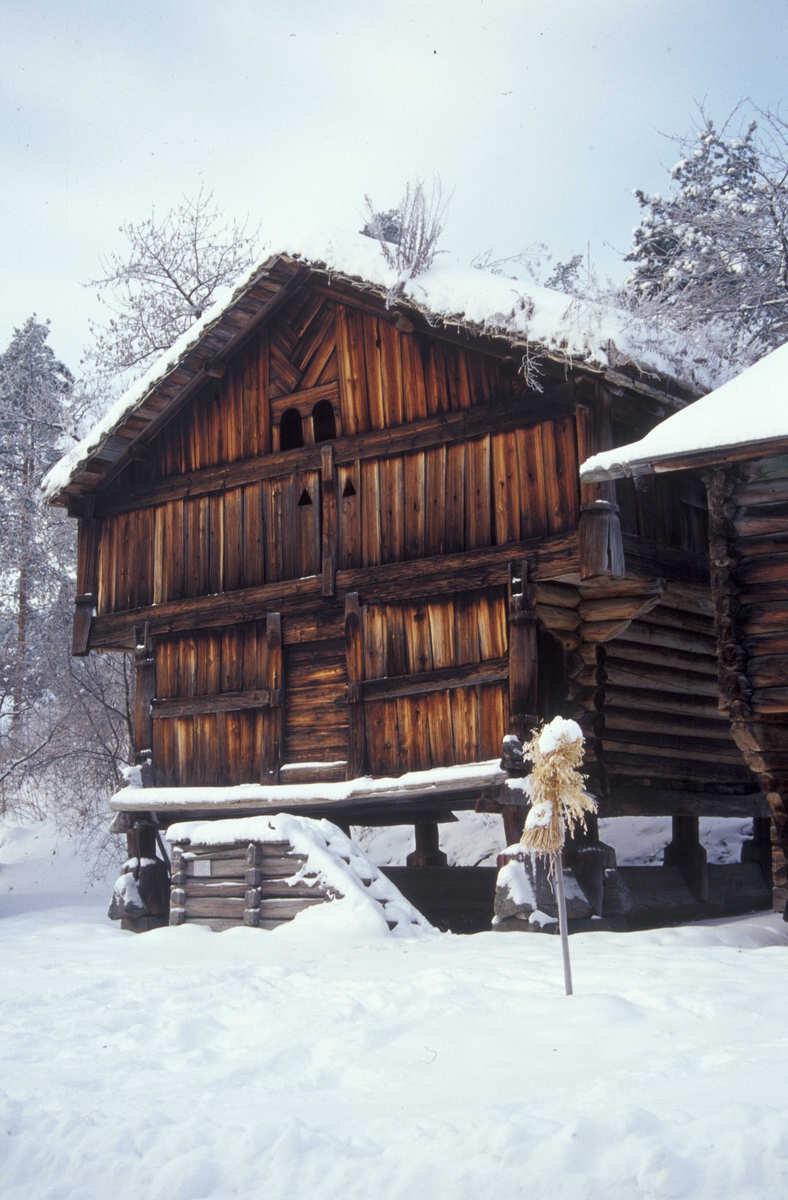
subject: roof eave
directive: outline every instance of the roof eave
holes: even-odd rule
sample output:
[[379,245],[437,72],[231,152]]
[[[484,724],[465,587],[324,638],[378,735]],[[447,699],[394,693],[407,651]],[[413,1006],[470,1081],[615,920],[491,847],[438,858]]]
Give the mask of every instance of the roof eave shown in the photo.
[[594,467],[586,471],[582,465],[580,471],[581,482],[588,483],[602,482],[619,478],[668,473],[676,470],[699,469],[722,466],[755,458],[759,458],[788,453],[788,435],[730,444],[703,450],[690,450],[682,453],[641,458],[612,464],[608,467]]

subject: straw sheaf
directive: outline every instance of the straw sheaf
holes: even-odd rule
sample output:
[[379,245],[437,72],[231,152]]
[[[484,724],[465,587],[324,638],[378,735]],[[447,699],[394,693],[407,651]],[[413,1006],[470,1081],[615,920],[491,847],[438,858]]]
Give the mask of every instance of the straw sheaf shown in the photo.
[[527,788],[532,804],[521,841],[526,850],[543,854],[558,854],[563,846],[566,831],[572,832],[575,827],[584,825],[587,813],[596,811],[596,803],[585,791],[585,779],[579,769],[583,760],[583,745],[581,740],[574,740],[561,735],[555,748],[546,753],[541,750],[539,744],[542,728],[534,733],[531,740],[523,749],[523,758],[534,763]]

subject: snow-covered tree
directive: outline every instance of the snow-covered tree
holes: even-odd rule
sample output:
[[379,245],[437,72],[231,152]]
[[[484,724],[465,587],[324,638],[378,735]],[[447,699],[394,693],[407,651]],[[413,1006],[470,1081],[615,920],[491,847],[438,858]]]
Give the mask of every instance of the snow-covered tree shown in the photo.
[[119,228],[128,246],[124,254],[112,254],[102,260],[103,275],[85,285],[96,289],[98,297],[110,312],[106,324],[91,323],[93,342],[83,353],[86,370],[100,381],[117,384],[118,380],[140,372],[169,347],[209,307],[219,288],[230,284],[255,262],[259,231],[248,232],[247,225],[225,218],[211,196],[200,191],[195,198],[186,199],[159,219],[153,209],[150,216],[138,223],[124,222]]
[[129,698],[134,669],[123,655],[70,659],[76,527],[61,513],[45,506],[39,498],[39,479],[64,451],[74,424],[73,376],[48,345],[49,325],[31,317],[15,332],[7,349],[0,356],[0,812],[10,808],[41,814],[48,809],[97,847],[93,834],[102,827],[106,796],[118,786],[121,766],[129,761],[131,715]]
[[68,404],[73,384],[72,375],[47,343],[49,327],[32,317],[15,333],[6,351],[0,357],[0,545],[2,556],[3,679],[7,702],[16,716],[36,696],[43,671],[35,628],[62,589],[73,548],[63,536],[62,524],[38,502],[38,485],[44,472],[56,461],[63,449],[65,431],[70,419]]
[[701,110],[701,121],[691,136],[677,139],[682,155],[671,171],[671,190],[667,196],[634,192],[643,213],[627,260],[635,265],[623,294],[636,311],[684,334],[692,342],[736,366],[745,366],[788,339],[788,125],[777,113],[761,112],[734,133],[731,120],[718,130],[710,116]]

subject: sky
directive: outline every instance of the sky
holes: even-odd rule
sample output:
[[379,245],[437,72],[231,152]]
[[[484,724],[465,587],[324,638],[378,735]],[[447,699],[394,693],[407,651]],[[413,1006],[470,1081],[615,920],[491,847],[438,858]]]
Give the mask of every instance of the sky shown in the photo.
[[620,280],[638,209],[631,190],[667,191],[676,148],[665,135],[688,132],[701,101],[720,124],[743,98],[774,108],[786,99],[787,0],[369,0],[0,0],[0,213],[0,348],[31,313],[51,321],[51,345],[74,371],[101,309],[86,282],[101,275],[101,256],[124,250],[120,224],[141,220],[205,189],[228,215],[260,223],[262,242],[277,229],[360,228],[365,194],[382,210],[396,205],[407,180],[439,178],[452,199],[442,246],[466,262],[490,249],[497,258],[545,242],[558,260],[583,252],[601,273]]

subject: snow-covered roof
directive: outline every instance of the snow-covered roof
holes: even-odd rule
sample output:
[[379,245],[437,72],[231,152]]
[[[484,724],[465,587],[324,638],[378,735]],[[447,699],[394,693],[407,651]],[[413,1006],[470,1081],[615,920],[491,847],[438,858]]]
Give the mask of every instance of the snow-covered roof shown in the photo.
[[[118,433],[130,417],[152,419],[145,409],[157,392],[164,393],[167,407],[193,379],[177,382],[187,360],[206,346],[205,360],[233,338],[243,319],[252,320],[250,299],[275,280],[274,292],[286,286],[294,271],[305,268],[348,282],[401,307],[418,309],[430,324],[463,328],[473,334],[503,337],[512,345],[600,371],[617,382],[638,386],[637,381],[621,375],[622,370],[658,380],[672,380],[694,392],[714,385],[710,365],[691,361],[677,341],[657,338],[625,312],[611,305],[585,301],[525,280],[463,264],[447,253],[438,253],[430,269],[414,279],[403,278],[387,264],[377,240],[340,231],[327,238],[316,235],[277,239],[278,248],[230,287],[217,291],[214,304],[113,404],[101,420],[46,475],[41,486],[47,500],[56,501],[76,478],[75,490],[90,490],[107,466],[118,459],[139,433],[139,428]],[[225,327],[230,316],[235,322],[232,331]],[[684,352],[685,368],[676,367]]]
[[691,460],[711,454],[721,462],[733,456],[741,459],[743,447],[754,454],[774,452],[781,448],[778,444],[782,438],[788,443],[788,343],[769,354],[736,377],[663,421],[640,441],[599,453],[582,464],[580,474],[582,481],[590,482],[692,465]]

